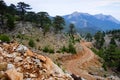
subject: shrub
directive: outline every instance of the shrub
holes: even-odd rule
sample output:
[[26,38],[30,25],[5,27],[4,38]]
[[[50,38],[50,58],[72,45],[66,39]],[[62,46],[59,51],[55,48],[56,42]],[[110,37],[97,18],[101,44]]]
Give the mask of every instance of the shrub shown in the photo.
[[55,51],[58,53],[61,53],[61,51],[59,50]]
[[45,46],[43,49],[43,52],[54,53],[54,49],[50,48],[49,46]]
[[60,50],[62,52],[68,52],[68,47],[67,49],[64,45]]
[[100,56],[98,53],[100,52],[98,51],[94,48],[91,48],[91,49],[96,55]]
[[28,44],[29,44],[30,47],[35,47],[35,42],[31,39],[30,39]]
[[49,53],[54,53],[54,49],[50,48],[49,51]]
[[18,38],[24,40],[28,40],[29,38],[24,34],[18,33],[20,34],[17,34],[16,38]]
[[70,37],[69,42],[75,44],[75,38],[71,36]]
[[70,53],[75,54],[76,52],[76,50],[73,44],[71,43],[69,43],[68,49]]
[[48,46],[46,46],[43,48],[43,52],[49,52],[49,50]]
[[76,52],[76,50],[73,44],[71,43],[69,43],[68,47],[63,46],[60,50],[60,51],[64,53],[65,52],[75,54]]
[[15,37],[21,39],[22,38],[21,34],[19,34]]
[[10,42],[10,39],[7,35],[3,34],[4,35],[0,35],[0,40],[3,42]]
[[25,39],[24,38],[25,35],[23,34],[19,34],[15,37],[21,39]]

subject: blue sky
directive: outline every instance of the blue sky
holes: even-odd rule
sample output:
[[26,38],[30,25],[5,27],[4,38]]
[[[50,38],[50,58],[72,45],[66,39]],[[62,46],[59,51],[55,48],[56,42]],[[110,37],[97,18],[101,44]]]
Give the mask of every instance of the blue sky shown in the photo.
[[92,15],[96,14],[103,13],[101,14],[111,15],[120,21],[120,0],[3,0],[9,5],[11,3],[17,4],[17,3],[21,1],[26,3],[30,4],[33,9],[31,10],[37,12],[44,11],[48,12],[51,16],[59,15],[63,15],[70,14],[76,11],[85,13],[94,14]]

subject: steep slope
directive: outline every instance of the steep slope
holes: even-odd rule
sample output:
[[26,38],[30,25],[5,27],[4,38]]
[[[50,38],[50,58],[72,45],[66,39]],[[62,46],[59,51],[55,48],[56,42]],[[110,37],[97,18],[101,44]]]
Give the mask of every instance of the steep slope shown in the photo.
[[60,80],[73,80],[72,78],[69,74],[65,73],[55,64],[47,57],[45,56],[39,55],[31,51],[26,47],[17,43],[8,43],[10,44],[4,43],[0,43],[0,80],[6,79],[9,80],[9,79],[12,80],[57,80],[55,79]]
[[29,22],[25,22],[27,23],[24,23],[23,27],[21,27],[22,24],[20,23],[16,24],[16,27],[13,31],[6,33],[11,36],[11,39],[13,39],[20,43],[21,43],[27,46],[28,47],[30,47],[29,44],[28,45],[30,39],[34,39],[33,40],[35,43],[35,47],[34,47],[31,49],[36,48],[34,49],[39,50],[38,52],[40,53],[43,48],[47,46],[48,46],[56,51],[58,50],[65,45],[68,45],[69,41],[69,36],[67,36],[63,33],[59,34],[54,34],[54,32],[47,32],[45,36],[44,36],[41,28],[35,27],[35,24]]

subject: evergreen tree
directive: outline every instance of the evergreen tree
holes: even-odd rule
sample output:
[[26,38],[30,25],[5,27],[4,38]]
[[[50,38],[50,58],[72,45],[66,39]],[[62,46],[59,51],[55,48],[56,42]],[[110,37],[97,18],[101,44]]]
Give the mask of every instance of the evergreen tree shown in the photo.
[[103,33],[100,31],[98,31],[94,36],[95,41],[96,39],[95,45],[98,49],[102,48],[102,47],[104,43],[105,42]]
[[113,38],[112,36],[110,43],[111,44],[117,46],[115,40],[114,36]]
[[65,24],[64,18],[63,18],[60,16],[56,16],[56,18],[55,16],[53,20],[53,24],[55,31],[55,33],[58,33],[60,30],[60,33],[62,29],[63,31]]
[[112,45],[108,45],[110,46],[105,50],[104,55],[104,59],[107,63],[108,66],[113,67],[118,67],[119,65],[120,59],[119,61],[120,57],[120,50],[117,49],[116,46],[111,44]]
[[13,16],[15,16],[17,12],[16,6],[14,4],[10,4],[10,6],[8,6],[7,11],[7,13]]
[[37,12],[38,18],[38,22],[40,23],[40,27],[43,28],[43,33],[45,37],[46,32],[48,32],[50,28],[51,24],[51,19],[49,18],[49,14],[46,12],[39,12],[38,14]]
[[2,0],[0,0],[0,20],[1,18],[0,22],[2,22],[0,24],[3,25],[4,23],[4,17],[7,7],[6,3]]
[[92,35],[89,33],[87,33],[85,38],[86,38],[87,41],[92,41]]
[[27,21],[37,23],[37,14],[34,12],[27,12],[25,15],[25,21]]
[[31,9],[29,4],[27,4],[23,2],[19,2],[17,5],[17,8],[20,14],[22,22],[23,20],[24,22],[24,17],[26,12],[28,12],[26,11]]
[[7,26],[9,30],[13,30],[15,27],[14,21],[14,17],[11,15],[7,15],[7,20],[8,18],[7,22]]
[[71,23],[69,26],[69,33],[73,38],[73,36],[75,33],[75,28],[74,24]]

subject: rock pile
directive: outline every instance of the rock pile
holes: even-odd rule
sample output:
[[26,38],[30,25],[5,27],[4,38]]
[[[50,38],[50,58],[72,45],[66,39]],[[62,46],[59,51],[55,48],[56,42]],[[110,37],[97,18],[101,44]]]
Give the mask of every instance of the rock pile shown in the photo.
[[65,73],[55,64],[47,57],[40,55],[39,55],[36,53],[34,53],[31,51],[26,47],[15,42],[13,43],[0,43],[0,80],[10,80],[8,79],[13,80],[73,80],[73,78],[67,73]]

